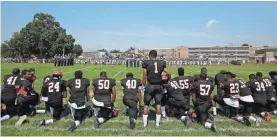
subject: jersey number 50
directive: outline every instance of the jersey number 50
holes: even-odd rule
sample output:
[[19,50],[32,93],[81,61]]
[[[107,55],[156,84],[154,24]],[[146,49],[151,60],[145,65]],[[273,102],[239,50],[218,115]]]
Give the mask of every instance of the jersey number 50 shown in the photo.
[[109,82],[111,81],[107,80],[99,80],[98,84],[98,88],[101,89],[109,89]]

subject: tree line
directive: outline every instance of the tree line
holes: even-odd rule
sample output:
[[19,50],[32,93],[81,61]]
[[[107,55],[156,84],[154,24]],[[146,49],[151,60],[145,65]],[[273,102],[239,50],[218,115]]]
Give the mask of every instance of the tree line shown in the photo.
[[38,13],[33,16],[33,20],[30,22],[18,32],[15,32],[10,40],[5,41],[1,45],[1,57],[7,57],[24,59],[34,57],[34,56],[41,59],[48,59],[53,57],[57,54],[71,54],[75,56],[80,56],[83,51],[81,44],[75,44],[75,38],[71,35],[66,33],[66,29],[62,28],[59,22],[52,15],[43,13]]

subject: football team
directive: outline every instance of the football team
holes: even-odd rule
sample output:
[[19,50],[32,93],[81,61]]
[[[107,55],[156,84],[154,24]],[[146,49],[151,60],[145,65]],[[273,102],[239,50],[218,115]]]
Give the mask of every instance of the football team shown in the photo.
[[[180,120],[187,126],[194,122],[198,122],[206,128],[218,133],[214,118],[218,113],[249,126],[253,123],[258,127],[263,120],[271,122],[271,114],[277,115],[276,105],[277,77],[277,71],[273,71],[269,72],[270,78],[266,77],[260,72],[249,75],[249,81],[245,82],[240,79],[232,72],[221,71],[213,77],[208,76],[208,70],[204,66],[199,73],[193,76],[186,76],[184,68],[178,68],[178,76],[173,77],[167,68],[165,61],[157,59],[157,53],[154,49],[149,52],[149,60],[142,61],[143,75],[142,80],[137,78],[131,73],[127,73],[125,78],[120,81],[122,87],[123,95],[124,114],[129,117],[129,128],[134,130],[138,116],[142,116],[143,127],[147,128],[148,124],[149,107],[154,107],[156,115],[155,126],[159,128],[162,118],[175,117]],[[119,111],[115,106],[117,93],[116,88],[116,80],[108,76],[107,72],[101,72],[98,78],[94,79],[91,84],[89,79],[83,77],[83,72],[79,70],[74,72],[74,78],[64,81],[62,71],[56,70],[50,75],[44,76],[40,94],[35,91],[34,86],[34,82],[36,79],[34,68],[22,70],[20,75],[20,69],[14,68],[11,74],[5,75],[3,81],[4,85],[1,91],[1,122],[9,119],[13,116],[18,115],[19,119],[14,126],[20,126],[31,117],[39,113],[45,113],[48,111],[53,115],[47,119],[42,119],[38,124],[37,128],[51,124],[67,115],[71,114],[74,120],[68,130],[72,132],[87,118],[94,116],[94,128],[100,128],[101,124],[118,115]],[[45,110],[38,109],[38,105],[42,102],[45,102]],[[92,83],[93,93],[90,92],[89,88]],[[215,87],[217,88],[217,93],[213,94]],[[67,93],[69,93],[69,97],[67,102]],[[92,93],[94,97],[89,97]],[[92,101],[92,106],[90,106],[90,101]],[[215,107],[217,103],[220,107]],[[144,106],[142,104],[143,100]]]

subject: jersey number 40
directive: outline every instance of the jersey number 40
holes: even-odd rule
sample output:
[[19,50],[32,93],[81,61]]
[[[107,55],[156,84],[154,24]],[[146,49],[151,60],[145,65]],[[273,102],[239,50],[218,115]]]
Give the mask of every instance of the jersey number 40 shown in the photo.
[[127,80],[126,84],[128,89],[135,89],[136,87],[136,80]]

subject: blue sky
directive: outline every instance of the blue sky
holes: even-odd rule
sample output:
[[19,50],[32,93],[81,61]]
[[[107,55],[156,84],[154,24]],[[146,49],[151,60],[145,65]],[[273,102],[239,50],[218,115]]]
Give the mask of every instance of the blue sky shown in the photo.
[[33,15],[38,12],[42,12],[52,14],[61,23],[62,27],[66,28],[68,33],[72,34],[76,39],[76,43],[82,44],[84,51],[89,51],[101,48],[126,50],[131,46],[138,48],[163,47],[161,48],[181,46],[212,46],[216,45],[225,46],[231,43],[234,45],[240,45],[244,43],[248,43],[252,45],[264,45],[277,46],[277,2],[187,2],[182,2],[1,2],[1,42],[10,39],[13,33],[19,30],[32,20]]

